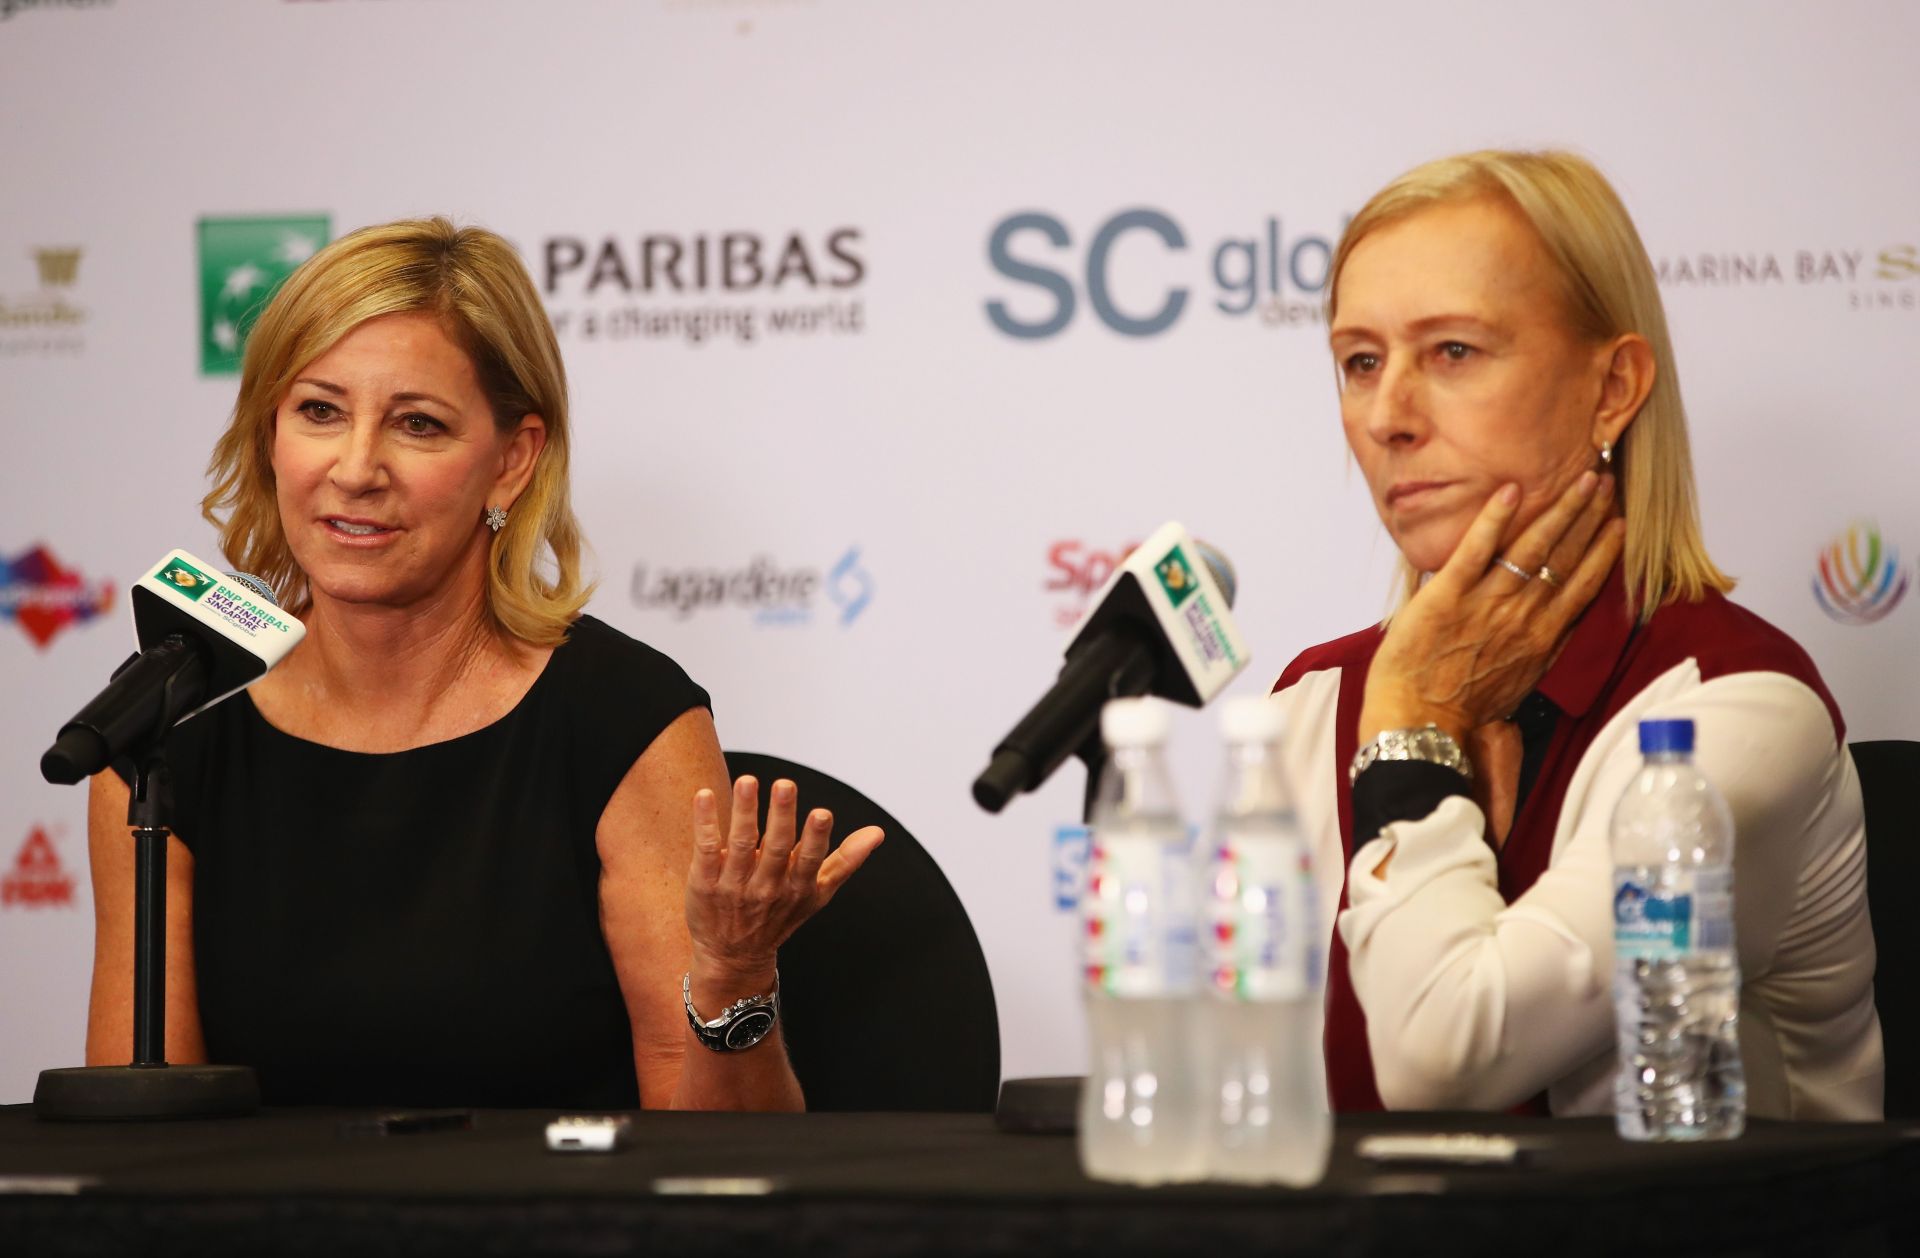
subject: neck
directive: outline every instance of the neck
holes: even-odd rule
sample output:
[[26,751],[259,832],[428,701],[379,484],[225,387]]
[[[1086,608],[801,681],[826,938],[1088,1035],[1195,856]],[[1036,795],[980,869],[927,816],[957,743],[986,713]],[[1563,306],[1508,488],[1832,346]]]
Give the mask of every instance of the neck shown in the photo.
[[514,654],[491,626],[484,595],[484,577],[475,571],[405,606],[342,602],[316,590],[305,618],[309,634],[288,662],[308,692],[318,691],[345,709],[426,711],[460,679]]

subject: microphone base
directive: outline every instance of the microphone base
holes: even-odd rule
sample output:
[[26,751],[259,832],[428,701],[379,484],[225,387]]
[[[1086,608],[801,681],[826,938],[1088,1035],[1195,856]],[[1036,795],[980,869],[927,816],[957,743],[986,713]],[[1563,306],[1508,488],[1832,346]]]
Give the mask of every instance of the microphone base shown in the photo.
[[994,1117],[996,1128],[1009,1133],[1043,1135],[1072,1135],[1077,1132],[1079,1099],[1086,1080],[1084,1076],[1009,1078],[1002,1083]]
[[113,1066],[58,1068],[41,1071],[33,1098],[34,1115],[44,1121],[134,1121],[235,1117],[253,1114],[261,1104],[257,1078],[252,1068],[243,1066],[162,1064],[149,1066]]

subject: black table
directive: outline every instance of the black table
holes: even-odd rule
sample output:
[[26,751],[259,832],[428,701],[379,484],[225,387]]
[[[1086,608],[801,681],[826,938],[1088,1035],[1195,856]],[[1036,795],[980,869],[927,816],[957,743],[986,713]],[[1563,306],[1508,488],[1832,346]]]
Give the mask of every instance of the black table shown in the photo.
[[[1374,1115],[1341,1120],[1327,1181],[1310,1192],[1202,1186],[1140,1190],[1093,1183],[1079,1174],[1071,1138],[1000,1134],[985,1115],[638,1115],[634,1148],[611,1156],[547,1154],[542,1141],[547,1112],[481,1111],[470,1130],[382,1136],[354,1133],[352,1112],[282,1109],[244,1120],[114,1125],[45,1124],[19,1105],[0,1110],[0,1255],[321,1255],[366,1258],[387,1254],[744,1255],[1265,1253],[1784,1254],[1914,1254],[1920,1242],[1920,1126],[1755,1123],[1743,1140],[1711,1146],[1627,1146],[1600,1120],[1545,1120],[1483,1115]],[[1472,1131],[1511,1134],[1529,1151],[1525,1165],[1497,1170],[1376,1169],[1357,1158],[1355,1140],[1382,1131]],[[688,1190],[751,1187],[711,1180],[769,1179],[765,1196],[705,1195]]]

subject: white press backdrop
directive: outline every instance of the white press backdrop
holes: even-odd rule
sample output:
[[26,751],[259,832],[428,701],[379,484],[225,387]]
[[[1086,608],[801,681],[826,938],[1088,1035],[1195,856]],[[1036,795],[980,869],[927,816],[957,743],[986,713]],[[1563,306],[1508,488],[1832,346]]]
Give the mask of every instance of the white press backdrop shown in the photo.
[[[249,285],[208,219],[325,216],[332,231],[430,211],[493,227],[519,244],[563,333],[577,420],[576,494],[602,581],[592,611],[676,656],[713,694],[724,742],[810,762],[861,787],[896,814],[939,858],[974,918],[994,973],[1008,1074],[1075,1071],[1082,1047],[1066,921],[1051,901],[1051,830],[1076,811],[1077,769],[992,819],[966,793],[990,746],[1052,677],[1084,580],[1164,518],[1180,518],[1238,561],[1241,621],[1257,657],[1239,688],[1264,688],[1298,648],[1360,626],[1383,609],[1392,555],[1343,452],[1317,305],[1328,245],[1374,187],[1419,159],[1482,145],[1566,145],[1591,155],[1614,177],[1662,266],[1693,425],[1709,542],[1751,605],[1809,646],[1860,737],[1912,736],[1920,600],[1901,600],[1920,538],[1913,362],[1920,326],[1918,10],[1894,4],[1617,3],[1601,6],[1248,3],[886,3],[879,0],[0,0],[0,650],[0,1103],[26,1099],[38,1068],[80,1060],[91,942],[83,793],[39,781],[38,753],[130,647],[123,587],[170,546],[214,551],[196,507],[235,378],[206,372],[201,283]],[[1891,585],[1842,563],[1833,588],[1873,623],[1843,623],[1816,601],[1817,558],[1848,531],[1861,550],[1878,537]],[[1196,812],[1212,789],[1211,722],[1197,714],[1179,725],[1182,782]],[[674,596],[742,572],[732,601],[675,607]]]

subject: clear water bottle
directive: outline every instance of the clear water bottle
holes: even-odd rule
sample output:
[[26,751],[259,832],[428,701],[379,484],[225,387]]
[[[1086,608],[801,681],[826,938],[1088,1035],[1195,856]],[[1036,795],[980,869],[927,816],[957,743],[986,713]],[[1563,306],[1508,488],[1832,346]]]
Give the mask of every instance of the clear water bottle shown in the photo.
[[1227,1181],[1305,1185],[1319,1181],[1326,1167],[1331,1137],[1321,1040],[1322,940],[1310,850],[1298,823],[1280,755],[1284,726],[1280,707],[1263,697],[1241,697],[1222,710],[1228,760],[1215,830],[1208,901],[1210,997],[1203,1002],[1207,1023],[1208,1177]]
[[1110,754],[1097,788],[1082,914],[1083,980],[1092,1062],[1080,1106],[1079,1150],[1082,1169],[1092,1178],[1138,1184],[1193,1181],[1205,1174],[1199,1059],[1197,923],[1197,868],[1164,759],[1170,712],[1159,700],[1112,700],[1102,712],[1102,733]]
[[1611,827],[1615,956],[1614,994],[1619,1065],[1615,1091],[1616,1124],[1622,1137],[1637,1140],[1694,1140],[1734,1138],[1745,1128],[1745,1084],[1738,1043],[1739,974],[1733,924],[1733,824],[1726,802],[1693,763],[1694,726],[1691,720],[1642,720],[1638,736],[1645,762],[1616,805]]

